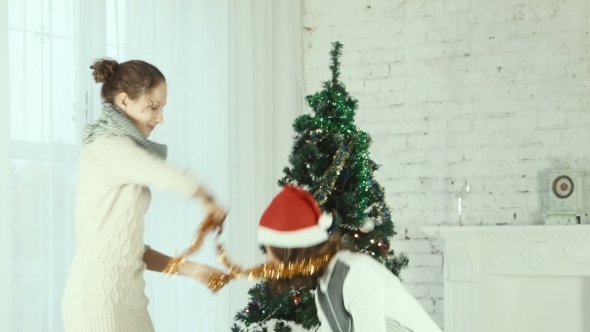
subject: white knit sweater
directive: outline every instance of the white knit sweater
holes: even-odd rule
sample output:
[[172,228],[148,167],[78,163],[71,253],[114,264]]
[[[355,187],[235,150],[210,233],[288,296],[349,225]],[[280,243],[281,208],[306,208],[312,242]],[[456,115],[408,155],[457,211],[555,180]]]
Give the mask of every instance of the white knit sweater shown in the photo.
[[143,276],[146,267],[143,261],[145,248],[143,242],[144,222],[143,217],[150,204],[151,196],[148,186],[153,186],[159,189],[173,191],[189,199],[197,190],[199,182],[181,171],[150,154],[128,137],[104,135],[85,147],[81,155],[76,202],[76,228],[77,250],[74,257],[62,301],[62,314],[65,332],[150,332],[154,330],[147,309],[148,300],[144,293],[145,283]]
[[407,291],[396,276],[374,259],[364,254],[347,251],[341,251],[334,256],[316,289],[316,304],[322,332],[442,332],[421,306]]

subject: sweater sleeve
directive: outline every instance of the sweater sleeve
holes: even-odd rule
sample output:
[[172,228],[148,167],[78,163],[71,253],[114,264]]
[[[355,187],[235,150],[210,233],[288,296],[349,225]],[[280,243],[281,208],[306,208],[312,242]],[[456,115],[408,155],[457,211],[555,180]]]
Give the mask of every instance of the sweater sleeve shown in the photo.
[[384,307],[385,302],[382,282],[375,273],[371,273],[370,267],[356,266],[349,271],[343,286],[343,298],[345,307],[352,317],[355,332],[356,331],[386,332],[386,327]]
[[159,190],[170,191],[174,192],[184,197],[189,198],[197,191],[200,185],[200,181],[182,171],[178,168],[152,155],[147,151],[136,144],[131,138],[116,136],[104,136],[94,141],[94,152],[100,155],[98,157],[104,171],[108,173],[111,180],[118,186],[129,184],[133,184],[149,186],[153,186]]

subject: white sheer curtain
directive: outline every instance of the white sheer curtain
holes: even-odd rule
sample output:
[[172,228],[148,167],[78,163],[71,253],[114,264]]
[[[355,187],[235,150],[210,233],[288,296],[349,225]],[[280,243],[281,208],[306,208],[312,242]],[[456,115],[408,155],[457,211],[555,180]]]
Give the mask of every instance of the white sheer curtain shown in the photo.
[[[264,0],[230,0],[230,77],[229,114],[231,142],[230,156],[231,204],[232,210],[227,241],[228,253],[248,266],[259,261],[260,254],[258,248],[251,248],[256,238],[256,225],[263,210],[278,189],[277,183],[287,162],[292,142],[293,130],[291,126],[294,118],[302,112],[303,94],[301,36],[301,0],[282,1]],[[253,283],[241,281],[230,284],[229,294],[219,299],[218,320],[229,327],[237,310],[242,309],[247,302],[247,290]],[[218,331],[229,331],[224,324]]]
[[[95,58],[107,56],[120,60],[141,59],[154,63],[166,75],[169,86],[169,102],[165,110],[165,124],[159,127],[152,138],[169,145],[169,161],[192,168],[231,210],[223,238],[232,257],[245,264],[254,264],[261,259],[255,243],[255,224],[265,205],[276,190],[276,182],[286,161],[291,143],[291,124],[302,105],[300,1],[193,0],[0,0],[0,99],[6,101],[9,111],[0,113],[0,258],[7,266],[0,282],[0,325],[11,331],[61,331],[60,300],[71,257],[75,248],[73,228],[74,194],[81,128],[100,114],[99,86],[91,80],[89,66]],[[244,281],[235,282],[215,296],[191,280],[173,279],[147,272],[149,306],[157,331],[228,331],[236,311],[246,304],[247,290],[251,283]],[[187,245],[201,217],[198,204],[182,201],[166,193],[154,192],[151,209],[146,217],[146,243],[165,253],[174,254]],[[216,264],[210,245],[196,260]]]
[[2,13],[7,13],[8,20],[2,25],[3,37],[8,37],[0,49],[8,51],[8,57],[2,64],[3,69],[8,68],[8,75],[1,78],[9,78],[9,107],[2,112],[9,124],[8,137],[1,144],[8,145],[10,153],[2,161],[9,161],[10,182],[2,182],[3,186],[10,188],[10,194],[7,198],[11,209],[9,218],[0,217],[9,221],[0,232],[11,235],[11,256],[7,264],[10,282],[9,294],[2,294],[2,301],[9,302],[1,308],[11,308],[11,317],[3,317],[12,325],[1,324],[14,331],[44,331],[60,329],[59,303],[70,255],[73,249],[73,203],[76,168],[77,124],[82,121],[74,106],[76,99],[76,60],[75,5],[72,1],[55,3],[44,1],[3,1]]
[[10,199],[11,186],[10,141],[10,118],[7,109],[10,104],[8,54],[8,8],[6,0],[0,0],[0,100],[4,101],[5,110],[0,112],[0,262],[5,267],[0,274],[0,325],[12,327],[13,308],[12,293],[13,284],[12,225]]

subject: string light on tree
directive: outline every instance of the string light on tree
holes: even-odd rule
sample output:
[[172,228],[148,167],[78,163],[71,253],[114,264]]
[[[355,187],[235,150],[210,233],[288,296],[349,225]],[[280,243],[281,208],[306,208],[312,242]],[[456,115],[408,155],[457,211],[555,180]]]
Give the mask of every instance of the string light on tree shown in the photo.
[[292,299],[294,304],[297,305],[299,305],[301,301],[301,297],[299,292],[293,289],[292,289],[290,293]]
[[255,301],[250,301],[246,309],[245,310],[246,313],[249,314],[258,310],[258,303]]

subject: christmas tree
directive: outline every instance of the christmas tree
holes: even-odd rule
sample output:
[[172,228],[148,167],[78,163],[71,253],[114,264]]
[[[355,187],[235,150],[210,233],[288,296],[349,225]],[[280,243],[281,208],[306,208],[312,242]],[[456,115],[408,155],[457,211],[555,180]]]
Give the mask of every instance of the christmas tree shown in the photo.
[[[339,81],[342,44],[335,42],[331,51],[331,80],[324,83],[321,91],[305,97],[313,113],[299,116],[293,124],[296,134],[290,159],[291,167],[284,168],[284,177],[279,180],[279,185],[293,184],[304,188],[313,194],[323,210],[331,213],[333,217],[332,229],[338,229],[344,241],[352,245],[360,252],[370,255],[383,264],[396,275],[409,263],[407,257],[402,254],[396,256],[389,246],[390,239],[395,233],[390,211],[385,199],[384,190],[374,178],[374,172],[378,169],[378,165],[370,159],[368,150],[371,140],[368,134],[357,127],[353,121],[358,102],[349,95],[343,83]],[[273,332],[292,332],[289,322],[299,325],[307,329],[316,330],[319,325],[316,313],[313,290],[303,289],[293,289],[282,294],[272,294],[266,282],[261,282],[249,290],[250,302],[245,309],[237,313],[235,319],[243,325],[234,324],[232,332],[267,332],[270,319],[275,321]]]

